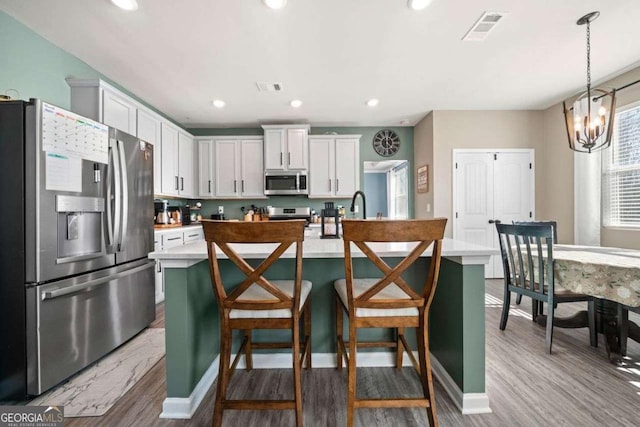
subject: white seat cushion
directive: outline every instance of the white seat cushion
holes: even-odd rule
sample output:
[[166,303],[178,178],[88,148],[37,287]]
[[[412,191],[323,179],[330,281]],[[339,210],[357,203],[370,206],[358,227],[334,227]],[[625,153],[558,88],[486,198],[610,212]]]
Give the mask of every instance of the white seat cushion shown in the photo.
[[[418,316],[420,311],[415,307],[407,308],[386,308],[382,309],[372,308],[356,308],[355,313],[356,317],[384,317],[407,316]],[[406,293],[394,283],[391,283],[370,299],[374,301],[378,299],[411,299]],[[353,280],[353,290],[354,298],[356,298],[380,280],[375,278],[362,278]],[[348,307],[346,284],[346,279],[339,279],[334,282],[334,287],[343,303],[345,307]]]
[[[249,318],[291,318],[292,314],[290,309],[256,310],[231,309],[230,314],[230,319]],[[277,301],[279,300],[259,285],[254,282],[250,287],[245,290],[237,300],[270,300]],[[294,286],[295,280],[272,280],[269,282],[289,296],[293,296]],[[312,286],[312,282],[305,280],[301,280],[300,307],[303,307],[310,293]]]

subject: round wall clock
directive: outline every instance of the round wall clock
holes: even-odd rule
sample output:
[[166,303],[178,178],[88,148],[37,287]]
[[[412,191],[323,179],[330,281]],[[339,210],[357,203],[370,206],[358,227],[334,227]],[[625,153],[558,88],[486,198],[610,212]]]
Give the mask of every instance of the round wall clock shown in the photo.
[[393,155],[398,152],[400,144],[400,140],[398,135],[393,131],[389,129],[383,129],[376,133],[373,139],[373,147],[376,152],[381,156],[388,157]]

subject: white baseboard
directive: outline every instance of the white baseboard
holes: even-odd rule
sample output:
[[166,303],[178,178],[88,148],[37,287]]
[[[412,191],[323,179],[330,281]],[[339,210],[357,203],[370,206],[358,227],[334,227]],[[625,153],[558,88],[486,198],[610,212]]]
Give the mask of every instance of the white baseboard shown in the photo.
[[219,356],[217,356],[209,367],[205,372],[189,397],[185,398],[167,397],[163,403],[163,410],[159,417],[166,419],[190,419],[196,411],[209,389],[215,381],[218,373],[219,363]]
[[489,399],[487,393],[463,393],[462,391],[448,373],[432,353],[431,360],[432,370],[433,374],[451,398],[456,406],[463,415],[486,413],[491,413],[492,411],[489,405]]
[[[163,410],[159,418],[178,419],[190,419],[200,404],[208,390],[216,380],[220,357],[216,357],[196,386],[194,390],[188,398],[167,397],[163,403]],[[443,386],[462,414],[469,414],[490,413],[489,400],[486,393],[463,393],[436,358],[432,354],[431,359],[433,374]],[[262,353],[253,355],[253,369],[274,369],[291,368],[292,362],[292,355],[287,353],[280,353],[268,354]],[[360,367],[395,367],[395,355],[390,352],[359,352],[357,364]],[[337,366],[335,353],[312,353],[312,368],[333,368]],[[405,354],[403,358],[403,366],[412,366],[409,357]],[[243,356],[237,365],[237,369],[241,369],[246,366]],[[415,357],[419,357],[416,352]]]

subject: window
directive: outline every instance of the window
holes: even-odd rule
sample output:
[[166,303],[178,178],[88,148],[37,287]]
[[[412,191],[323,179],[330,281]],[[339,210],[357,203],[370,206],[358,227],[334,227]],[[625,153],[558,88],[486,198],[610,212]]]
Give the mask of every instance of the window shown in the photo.
[[401,165],[389,171],[389,177],[390,183],[389,187],[390,199],[390,218],[407,219],[408,217],[408,167],[406,162]]
[[621,227],[629,227],[640,228],[640,102],[627,107],[619,109],[616,113],[614,127],[614,136],[610,148],[603,153],[603,220],[604,226]]

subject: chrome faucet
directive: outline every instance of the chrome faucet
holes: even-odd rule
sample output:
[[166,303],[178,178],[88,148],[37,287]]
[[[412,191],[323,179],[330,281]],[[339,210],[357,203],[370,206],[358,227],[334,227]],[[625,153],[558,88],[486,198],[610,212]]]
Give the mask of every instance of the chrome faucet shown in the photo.
[[354,208],[356,197],[361,194],[363,205],[362,209],[363,219],[366,219],[366,200],[365,195],[363,191],[357,190],[354,194],[352,198],[350,209],[350,212],[354,212]]

